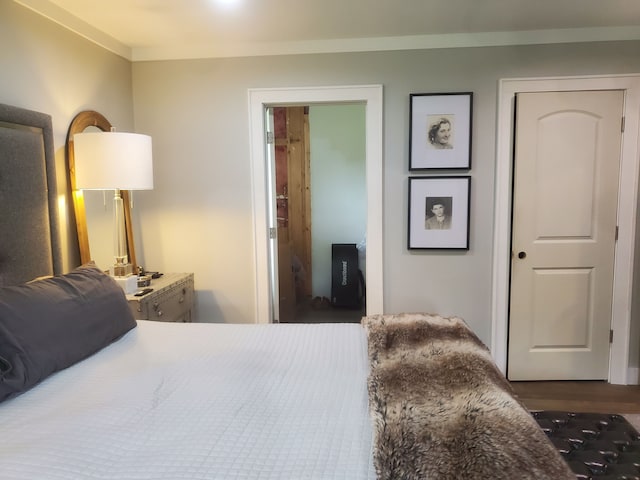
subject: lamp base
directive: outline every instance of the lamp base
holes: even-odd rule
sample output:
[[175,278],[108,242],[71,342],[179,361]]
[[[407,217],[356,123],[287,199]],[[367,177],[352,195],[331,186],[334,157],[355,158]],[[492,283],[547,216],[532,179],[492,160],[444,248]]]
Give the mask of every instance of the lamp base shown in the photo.
[[131,294],[137,291],[138,287],[137,286],[137,275],[130,275],[126,276],[111,276],[116,282],[123,290],[127,295]]
[[112,275],[116,277],[124,277],[133,274],[133,265],[129,263],[117,263],[112,266]]

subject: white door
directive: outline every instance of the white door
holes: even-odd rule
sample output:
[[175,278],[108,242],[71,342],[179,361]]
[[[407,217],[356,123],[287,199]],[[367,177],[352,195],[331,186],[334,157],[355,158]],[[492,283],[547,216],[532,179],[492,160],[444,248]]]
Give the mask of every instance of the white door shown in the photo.
[[607,379],[609,354],[617,207],[623,102],[623,91],[589,91],[585,92],[542,92],[517,94],[516,117],[510,313],[509,317],[508,378],[512,380],[572,380]]
[[275,186],[275,142],[273,141],[274,121],[273,107],[266,107],[264,113],[265,137],[267,141],[265,146],[266,170],[267,210],[267,227],[269,232],[268,239],[269,271],[270,319],[270,323],[280,323],[279,311],[278,268],[277,217]]

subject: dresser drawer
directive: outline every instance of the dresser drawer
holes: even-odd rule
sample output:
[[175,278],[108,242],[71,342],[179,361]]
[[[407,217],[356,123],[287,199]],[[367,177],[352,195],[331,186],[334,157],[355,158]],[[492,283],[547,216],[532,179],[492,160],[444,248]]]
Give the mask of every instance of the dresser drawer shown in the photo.
[[136,319],[172,322],[191,322],[191,318],[194,295],[194,289],[193,274],[166,274],[164,278],[152,281],[151,287],[154,291],[142,297],[136,297],[128,296],[130,307]]

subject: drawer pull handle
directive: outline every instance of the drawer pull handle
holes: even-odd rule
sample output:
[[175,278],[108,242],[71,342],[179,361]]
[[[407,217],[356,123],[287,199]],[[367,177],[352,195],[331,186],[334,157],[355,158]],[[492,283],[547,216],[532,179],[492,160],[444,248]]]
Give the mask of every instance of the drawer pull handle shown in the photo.
[[183,297],[182,295],[179,299],[179,303],[183,303],[185,299],[184,295]]

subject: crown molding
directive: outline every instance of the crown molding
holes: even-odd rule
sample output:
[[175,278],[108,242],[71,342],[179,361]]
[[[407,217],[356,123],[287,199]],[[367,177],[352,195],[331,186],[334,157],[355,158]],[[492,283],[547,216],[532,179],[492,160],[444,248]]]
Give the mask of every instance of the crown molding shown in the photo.
[[347,39],[270,43],[266,42],[246,44],[239,43],[220,45],[170,45],[162,47],[132,48],[133,61],[174,60],[182,59],[213,58],[330,53],[361,52],[478,47],[590,42],[640,40],[640,27],[599,27],[597,28],[582,28],[502,32],[465,33],[459,34],[424,35]]
[[107,50],[124,58],[131,61],[133,59],[131,47],[124,44],[76,17],[65,10],[52,3],[47,0],[13,0],[17,3],[52,21]]
[[152,47],[130,47],[81,20],[47,0],[13,0],[22,5],[100,46],[132,62],[209,58],[219,58],[332,53],[362,52],[502,46],[640,40],[640,26],[624,27],[601,27],[543,30],[443,34],[319,40],[313,41],[242,43],[185,45],[174,44]]

